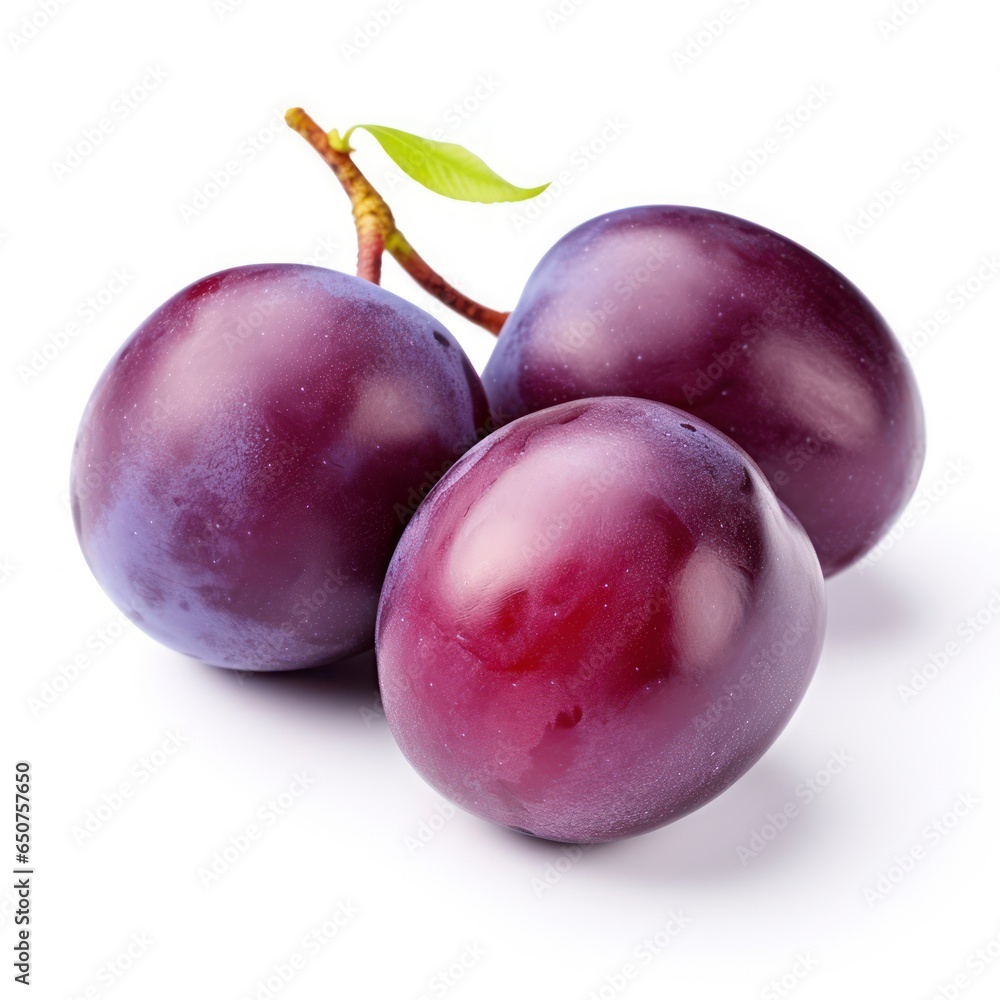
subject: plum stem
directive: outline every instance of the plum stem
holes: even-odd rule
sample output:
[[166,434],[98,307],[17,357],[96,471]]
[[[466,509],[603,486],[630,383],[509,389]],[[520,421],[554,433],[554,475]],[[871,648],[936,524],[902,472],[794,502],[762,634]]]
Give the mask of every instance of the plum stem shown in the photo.
[[378,285],[381,277],[381,258],[386,250],[419,285],[450,308],[471,321],[497,335],[510,314],[488,308],[462,294],[432,268],[414,249],[396,226],[392,212],[386,202],[353,162],[349,152],[339,150],[331,144],[328,134],[301,108],[293,108],[286,112],[285,121],[314,148],[333,171],[350,199],[358,240],[358,276]]
[[379,285],[381,274],[381,260],[385,244],[385,235],[395,229],[393,217],[386,203],[357,168],[348,154],[339,151],[331,146],[327,135],[302,108],[294,108],[285,113],[286,122],[313,147],[331,168],[350,199],[358,240],[358,276]]

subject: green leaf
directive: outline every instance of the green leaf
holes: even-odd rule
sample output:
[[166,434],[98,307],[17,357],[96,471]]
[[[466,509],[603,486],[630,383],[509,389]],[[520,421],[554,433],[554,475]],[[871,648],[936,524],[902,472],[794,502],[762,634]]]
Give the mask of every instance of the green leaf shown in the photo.
[[374,125],[358,125],[348,130],[342,138],[337,134],[335,141],[340,148],[348,150],[351,133],[358,128],[365,129],[377,140],[388,155],[409,176],[434,192],[456,200],[486,203],[521,201],[537,196],[547,188],[548,184],[532,188],[520,188],[508,182],[494,172],[479,158],[460,145],[426,139],[400,130]]

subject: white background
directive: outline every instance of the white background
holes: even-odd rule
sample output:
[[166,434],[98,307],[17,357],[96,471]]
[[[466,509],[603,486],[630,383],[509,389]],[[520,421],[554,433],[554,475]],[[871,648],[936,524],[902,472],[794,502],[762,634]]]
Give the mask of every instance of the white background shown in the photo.
[[[550,15],[558,0],[395,0],[383,26],[370,19],[388,0],[185,0],[151,5],[121,0],[11,0],[0,16],[4,139],[0,170],[3,482],[0,532],[4,773],[23,758],[34,767],[34,995],[45,997],[502,997],[755,998],[996,997],[1000,984],[997,674],[1000,548],[997,530],[997,307],[996,255],[1000,248],[996,120],[1000,15],[990,0],[908,0],[892,27],[893,0],[564,3],[562,20]],[[441,819],[438,799],[397,752],[364,669],[249,678],[201,666],[161,647],[121,620],[89,574],[74,538],[65,490],[77,421],[100,371],[126,336],[166,297],[200,275],[243,262],[311,260],[352,271],[354,252],[347,201],[318,157],[279,121],[282,110],[298,103],[330,129],[369,120],[464,143],[518,184],[569,178],[535,207],[453,205],[394,175],[374,142],[359,133],[357,161],[386,195],[411,242],[461,288],[498,308],[511,308],[535,261],[566,230],[606,209],[653,202],[711,206],[753,219],[804,243],[851,277],[875,302],[910,348],[926,406],[929,446],[924,478],[905,524],[877,558],[831,581],[828,641],[815,682],[787,731],[753,771],[705,809],[663,830],[576,856],[460,814]],[[261,836],[213,883],[198,875],[252,824]],[[492,343],[488,335],[453,317],[446,320],[481,369]],[[434,312],[440,310],[387,259],[384,284]],[[0,886],[4,980],[11,978],[12,891]],[[304,771],[310,784],[270,823],[271,806]],[[0,865],[14,867],[10,812],[4,822]],[[112,127],[87,155],[87,133],[106,117]],[[351,42],[366,21],[376,36],[362,48]],[[835,753],[850,759],[836,775],[824,770]],[[767,817],[792,812],[780,831]]]

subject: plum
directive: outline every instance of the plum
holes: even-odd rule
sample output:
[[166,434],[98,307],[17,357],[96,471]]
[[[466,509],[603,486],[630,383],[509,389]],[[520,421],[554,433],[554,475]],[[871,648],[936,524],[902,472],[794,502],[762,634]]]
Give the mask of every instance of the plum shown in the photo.
[[748,769],[777,737],[801,699],[817,664],[825,622],[825,593],[818,559],[802,527],[775,495],[752,460],[728,438],[697,418],[655,401],[612,397],[569,402],[516,419],[472,448],[436,485],[405,530],[388,570],[376,627],[376,654],[385,715],[403,754],[433,787],[469,812],[538,837],[567,842],[602,842],[641,833],[678,818],[716,796]]
[[323,664],[372,646],[378,595],[395,544],[421,497],[488,425],[488,408],[479,378],[454,338],[431,316],[372,283],[322,268],[288,263],[236,267],[196,281],[161,306],[132,334],[102,375],[84,413],[72,459],[71,498],[77,534],[87,562],[104,590],[141,628],[166,645],[216,666],[274,671]]
[[515,309],[504,324],[482,379],[496,414],[509,419],[572,399],[608,395],[637,396],[675,405],[715,426],[740,444],[761,467],[778,496],[793,510],[811,537],[827,576],[857,561],[879,541],[914,491],[924,458],[923,413],[910,366],[884,320],[856,287],[825,262],[791,240],[751,222],[710,210],[670,206],[644,206],[616,211],[582,224],[556,243],[534,270]]

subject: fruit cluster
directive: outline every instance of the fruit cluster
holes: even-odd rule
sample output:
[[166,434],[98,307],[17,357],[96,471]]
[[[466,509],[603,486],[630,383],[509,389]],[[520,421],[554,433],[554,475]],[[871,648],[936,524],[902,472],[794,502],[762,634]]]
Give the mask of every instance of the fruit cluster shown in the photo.
[[[83,416],[72,464],[72,511],[83,552],[98,582],[135,623],[164,644],[212,664],[257,671],[324,665],[375,645],[386,719],[416,770],[451,800],[486,819],[541,837],[571,842],[604,842],[655,828],[707,802],[745,772],[773,742],[802,698],[819,658],[825,619],[824,578],[865,555],[912,495],[923,459],[923,417],[911,370],[885,322],[851,282],[801,246],[753,223],[704,209],[652,205],[615,212],[578,226],[544,256],[510,316],[470,302],[431,270],[399,233],[389,211],[352,162],[348,142],[295,110],[288,120],[332,166],[356,206],[360,277],[289,263],[239,267],[203,278],[175,295],[136,329],[102,375]],[[481,381],[456,340],[434,318],[377,285],[384,249],[445,302],[500,335]],[[463,150],[372,126],[368,128],[414,177],[437,155],[436,173],[476,179],[475,200],[526,197]]]

